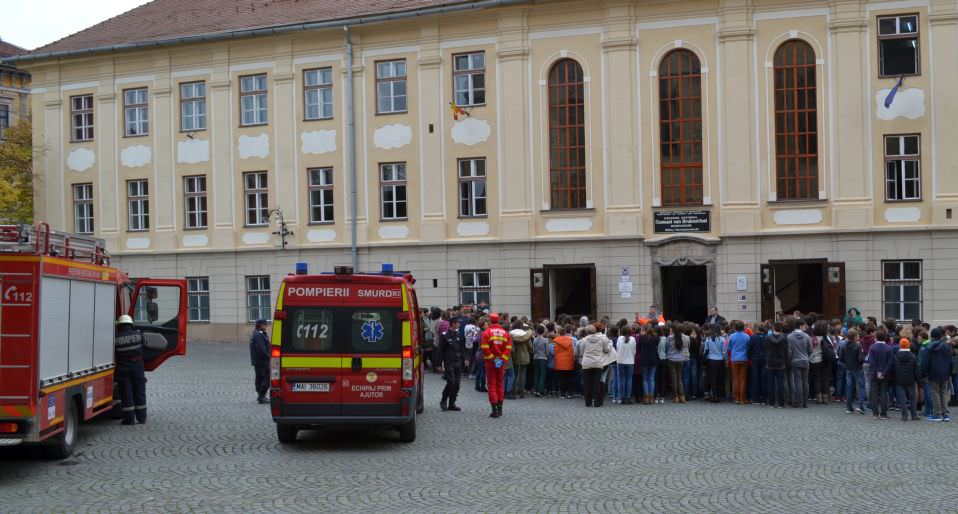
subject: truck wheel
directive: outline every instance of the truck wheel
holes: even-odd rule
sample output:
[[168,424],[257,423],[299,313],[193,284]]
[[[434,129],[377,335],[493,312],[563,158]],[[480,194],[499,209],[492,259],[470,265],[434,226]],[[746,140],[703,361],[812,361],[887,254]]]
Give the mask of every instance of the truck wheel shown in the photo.
[[295,442],[297,438],[298,430],[294,425],[277,424],[277,434],[279,441],[283,444],[291,444]]
[[54,460],[60,460],[69,457],[73,452],[76,446],[78,435],[78,416],[75,402],[71,401],[67,401],[67,407],[64,419],[64,430],[47,445],[43,448],[45,457]]
[[416,437],[416,418],[414,415],[412,419],[406,424],[399,427],[399,438],[400,442],[407,443],[411,443],[415,441]]

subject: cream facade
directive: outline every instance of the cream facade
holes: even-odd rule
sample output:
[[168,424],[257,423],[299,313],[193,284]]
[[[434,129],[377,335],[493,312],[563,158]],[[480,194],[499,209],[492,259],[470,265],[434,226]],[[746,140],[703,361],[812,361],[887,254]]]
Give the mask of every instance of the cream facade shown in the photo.
[[[955,84],[958,80],[958,4],[955,0],[853,1],[710,0],[609,2],[548,2],[415,18],[352,28],[356,125],[357,215],[360,269],[373,271],[386,262],[416,275],[421,305],[449,305],[488,294],[495,309],[517,314],[551,315],[568,312],[628,317],[656,302],[674,317],[693,317],[716,304],[726,317],[756,320],[796,308],[837,315],[853,305],[878,318],[892,312],[933,321],[956,320],[958,275],[950,255],[958,248],[958,159]],[[281,278],[302,260],[316,273],[350,261],[350,208],[346,54],[341,28],[21,63],[32,75],[34,134],[46,149],[37,162],[45,183],[36,200],[38,217],[63,230],[88,229],[106,240],[119,265],[134,275],[204,278],[209,307],[193,330],[195,338],[242,339],[260,302],[248,277],[267,277],[272,302]],[[808,114],[817,160],[813,193],[796,200],[780,189],[776,119],[776,51],[797,39],[813,52],[815,108]],[[695,137],[701,174],[696,200],[678,205],[664,197],[662,63],[678,49],[697,58],[701,128]],[[550,129],[550,94],[556,66],[571,59],[581,68],[584,202],[565,209],[555,201],[556,133]],[[899,76],[880,77],[879,19],[915,15],[918,73],[905,75],[889,108],[884,103]],[[907,136],[917,145],[918,179],[910,174],[906,199],[889,201],[887,136]],[[453,114],[456,57],[467,53],[483,55],[484,100]],[[484,159],[485,214],[463,215],[460,165],[469,159]],[[381,109],[381,64],[400,61],[405,65],[406,108]],[[329,115],[309,120],[307,75],[320,68],[330,79]],[[405,165],[405,213],[395,202],[382,165]],[[275,216],[266,224],[252,207],[281,208],[291,236],[280,250]],[[75,137],[78,97],[91,99],[92,137]],[[697,228],[660,232],[675,211],[690,211]],[[200,97],[188,84],[203,84],[204,127],[183,107]],[[187,177],[203,177],[204,223],[198,223],[197,183]],[[265,120],[258,100],[245,98],[265,94]],[[312,178],[309,170],[332,168]]]

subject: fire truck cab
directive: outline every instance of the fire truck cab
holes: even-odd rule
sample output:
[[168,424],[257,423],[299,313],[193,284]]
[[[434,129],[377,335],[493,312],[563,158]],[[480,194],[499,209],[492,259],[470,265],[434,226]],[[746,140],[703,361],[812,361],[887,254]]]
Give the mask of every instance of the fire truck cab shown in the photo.
[[393,273],[388,264],[380,274],[354,274],[351,267],[336,267],[334,274],[307,275],[304,263],[299,263],[296,274],[287,276],[280,287],[274,318],[271,357],[271,411],[281,443],[294,443],[299,430],[327,426],[361,426],[378,425],[398,428],[401,442],[413,442],[416,435],[416,414],[423,411],[422,363],[420,353],[421,325],[413,278],[409,274]]
[[133,280],[111,265],[102,240],[83,235],[56,232],[42,222],[37,226],[0,226],[0,446],[41,445],[49,458],[65,458],[71,454],[77,443],[78,423],[111,411],[119,401],[119,393],[115,388],[115,320],[122,314],[132,315],[136,329],[144,335],[144,368],[151,372],[171,356],[186,354],[186,285],[184,280],[152,279]]

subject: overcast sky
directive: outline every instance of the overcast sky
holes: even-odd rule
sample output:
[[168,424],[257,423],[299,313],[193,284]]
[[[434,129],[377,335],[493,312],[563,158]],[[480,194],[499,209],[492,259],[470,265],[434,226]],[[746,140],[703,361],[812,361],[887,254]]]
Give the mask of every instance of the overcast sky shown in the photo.
[[0,39],[7,42],[29,49],[33,49],[55,41],[148,2],[150,0],[0,0],[0,17],[3,21],[0,25]]

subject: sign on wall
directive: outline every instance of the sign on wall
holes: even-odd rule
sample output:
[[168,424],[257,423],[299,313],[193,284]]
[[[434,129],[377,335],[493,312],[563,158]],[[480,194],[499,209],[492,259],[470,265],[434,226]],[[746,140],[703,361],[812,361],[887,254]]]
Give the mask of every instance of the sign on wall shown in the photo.
[[654,229],[655,233],[708,232],[710,231],[710,210],[679,210],[677,211],[658,211],[654,213]]

